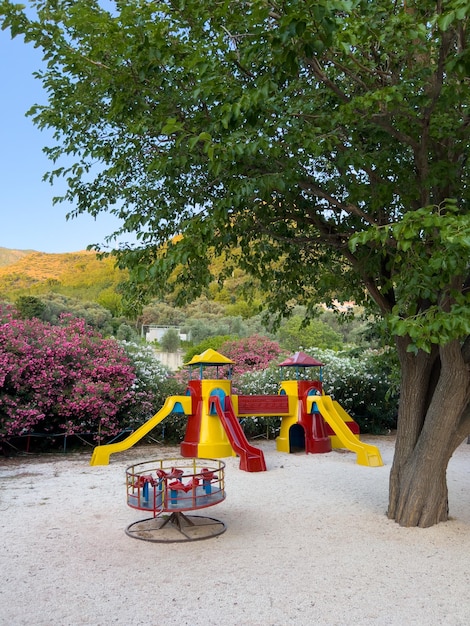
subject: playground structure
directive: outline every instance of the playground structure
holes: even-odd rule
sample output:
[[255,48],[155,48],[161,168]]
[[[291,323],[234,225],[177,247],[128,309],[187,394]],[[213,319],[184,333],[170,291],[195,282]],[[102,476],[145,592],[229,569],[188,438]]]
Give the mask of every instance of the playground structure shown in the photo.
[[[266,471],[266,464],[262,450],[249,443],[240,424],[240,418],[277,416],[281,418],[280,433],[276,440],[277,451],[289,453],[304,449],[306,453],[328,453],[334,448],[346,448],[355,452],[358,465],[383,466],[378,447],[360,442],[358,425],[337,402],[323,393],[322,376],[323,364],[299,351],[279,365],[282,371],[296,373],[293,379],[281,381],[278,395],[232,395],[231,380],[233,361],[210,348],[187,363],[190,377],[185,395],[169,397],[160,411],[125,439],[120,442],[99,446],[94,449],[90,465],[108,465],[110,455],[130,448],[172,412],[185,414],[188,418],[185,436],[180,447],[182,458],[221,458],[238,455],[240,459],[240,469],[250,472]],[[313,380],[306,379],[307,372],[318,372],[318,376]]]
[[211,538],[221,534],[226,530],[225,523],[211,517],[187,514],[187,512],[208,508],[225,500],[224,463],[218,459],[191,459],[168,459],[142,462],[126,468],[127,503],[131,508],[152,513],[152,517],[135,522],[127,527],[126,534],[134,538],[147,541],[164,543],[194,541]]

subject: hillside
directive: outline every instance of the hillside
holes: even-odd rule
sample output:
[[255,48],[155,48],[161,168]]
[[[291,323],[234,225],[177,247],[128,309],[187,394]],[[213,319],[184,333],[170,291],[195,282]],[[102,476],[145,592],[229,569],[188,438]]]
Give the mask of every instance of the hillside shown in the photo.
[[34,250],[17,250],[0,247],[0,268],[11,265],[15,263],[22,258],[35,252]]
[[[96,300],[103,291],[115,287],[126,278],[126,273],[114,267],[114,262],[113,258],[99,259],[95,252],[81,251],[82,252],[52,254],[37,252],[30,252],[18,257],[16,261],[0,267],[0,300],[13,301],[23,295],[38,295],[50,292],[92,301]],[[4,259],[13,258],[8,252],[18,252],[6,250]]]
[[[83,251],[68,253],[46,253],[34,251],[19,251],[0,248],[4,262],[3,267],[0,263],[0,301],[15,302],[20,296],[41,296],[51,292],[83,301],[98,302],[111,309],[109,302],[119,297],[116,293],[117,286],[127,279],[128,272],[114,268],[114,258],[99,259],[95,252]],[[211,285],[209,298],[223,304],[228,315],[237,315],[250,316],[243,308],[248,306],[242,298],[234,298],[234,293],[239,293],[242,286],[246,284],[246,277],[241,270],[236,270],[230,278],[225,281],[222,287],[215,282]],[[219,265],[223,264],[223,258],[214,260],[214,270],[217,275]]]

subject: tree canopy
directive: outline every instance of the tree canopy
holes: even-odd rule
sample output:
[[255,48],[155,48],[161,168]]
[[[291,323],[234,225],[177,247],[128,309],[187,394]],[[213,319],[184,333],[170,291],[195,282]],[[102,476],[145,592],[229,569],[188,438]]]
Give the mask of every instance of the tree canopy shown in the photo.
[[[48,94],[48,103],[30,111],[38,126],[54,128],[57,144],[47,150],[57,165],[48,178],[67,177],[67,199],[75,202],[74,215],[111,211],[122,219],[123,231],[136,233],[140,245],[115,250],[120,266],[128,267],[136,298],[173,290],[179,302],[192,299],[209,285],[212,255],[225,254],[222,278],[239,266],[260,281],[272,311],[285,311],[299,302],[312,312],[318,302],[335,297],[375,303],[396,338],[402,369],[402,387],[396,454],[392,470],[389,516],[404,525],[427,526],[447,518],[446,466],[454,449],[470,431],[468,355],[469,314],[468,261],[470,242],[468,163],[470,81],[468,18],[470,5],[464,0],[413,1],[327,0],[182,2],[137,0],[113,2],[53,0],[30,3],[34,16],[9,2],[0,1],[1,25],[43,49],[46,66],[37,73]],[[439,478],[426,488],[430,472]],[[440,440],[439,453],[429,454]]]

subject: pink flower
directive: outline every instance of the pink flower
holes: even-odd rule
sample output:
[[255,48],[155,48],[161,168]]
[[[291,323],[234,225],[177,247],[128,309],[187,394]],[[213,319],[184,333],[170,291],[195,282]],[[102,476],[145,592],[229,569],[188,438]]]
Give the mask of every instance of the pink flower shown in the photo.
[[133,366],[119,344],[115,340],[106,339],[85,324],[84,320],[63,316],[56,327],[37,319],[25,320],[15,319],[11,311],[0,316],[0,436],[12,436],[32,431],[51,432],[99,432],[103,434],[117,434],[127,423],[127,415],[132,404],[136,399],[132,391],[136,379]]

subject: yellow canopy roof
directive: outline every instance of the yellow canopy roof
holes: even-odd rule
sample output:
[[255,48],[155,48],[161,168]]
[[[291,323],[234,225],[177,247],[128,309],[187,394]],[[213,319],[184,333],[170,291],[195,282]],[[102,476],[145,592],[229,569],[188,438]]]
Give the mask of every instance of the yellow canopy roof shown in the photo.
[[215,365],[234,364],[235,362],[214,350],[212,349],[206,349],[202,354],[196,355],[187,363],[184,365]]

